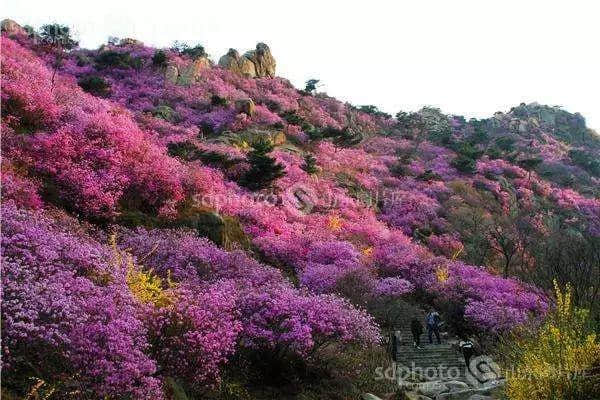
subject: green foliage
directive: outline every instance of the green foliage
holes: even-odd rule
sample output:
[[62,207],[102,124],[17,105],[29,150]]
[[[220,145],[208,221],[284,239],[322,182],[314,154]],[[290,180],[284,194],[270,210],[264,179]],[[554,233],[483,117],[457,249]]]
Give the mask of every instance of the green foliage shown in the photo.
[[312,93],[316,91],[318,84],[321,81],[317,79],[310,79],[306,81],[305,89],[304,90],[309,93]]
[[186,394],[184,389],[182,387],[174,378],[170,377],[165,377],[165,386],[170,399],[175,400],[189,400],[189,398]]
[[487,120],[483,120],[471,119],[468,124],[473,128],[473,131],[469,138],[472,143],[486,143],[490,140],[487,131]]
[[221,97],[217,95],[212,95],[211,98],[211,105],[214,106],[226,106],[230,103],[229,102],[226,98]]
[[102,97],[108,97],[111,92],[111,85],[103,77],[95,75],[89,75],[81,78],[78,82],[79,86],[85,91],[91,94]]
[[479,159],[483,154],[484,152],[478,149],[469,142],[463,142],[459,143],[453,143],[450,147],[460,155],[475,160]]
[[205,151],[200,149],[195,145],[188,141],[183,142],[171,143],[168,144],[168,152],[170,156],[179,158],[185,161],[193,161],[200,160],[210,166],[223,169],[228,169],[238,164],[244,160],[241,159],[231,158],[227,155],[213,151]]
[[303,118],[294,111],[286,111],[279,116],[289,124],[296,125],[300,127],[306,133],[311,137],[311,133],[313,133],[317,131],[314,126],[309,123]]
[[318,168],[316,164],[316,158],[310,153],[304,156],[304,163],[301,167],[305,172],[312,175],[312,174],[316,174],[318,172]]
[[250,165],[250,169],[246,172],[241,181],[240,184],[251,190],[258,190],[271,187],[275,180],[285,175],[285,168],[273,158],[268,155],[274,148],[270,140],[261,137],[252,143],[253,150],[248,154],[247,159]]
[[153,116],[170,122],[176,122],[179,118],[178,114],[170,107],[166,105],[162,105],[155,107],[155,108],[152,112]]
[[46,24],[41,27],[39,32],[39,36],[45,44],[63,49],[68,50],[72,49],[78,46],[78,42],[74,40],[71,36],[70,28],[68,26],[57,24]]
[[188,141],[182,142],[173,142],[168,144],[168,152],[170,156],[179,158],[186,161],[192,161],[196,160],[200,157],[199,152],[200,150],[192,143]]
[[393,117],[391,115],[380,110],[379,110],[377,106],[373,105],[363,105],[358,107],[358,110],[365,113],[379,117],[385,118],[389,118]]
[[600,176],[600,161],[596,158],[589,152],[584,150],[580,150],[576,149],[569,152],[569,156],[574,164],[575,164],[586,170],[586,171],[595,176]]
[[450,142],[452,132],[449,121],[447,116],[442,113],[438,108],[428,107],[424,107],[419,113],[422,119],[424,127],[428,134],[430,139],[431,140],[436,143],[449,144]]
[[138,57],[133,57],[127,52],[121,52],[110,50],[106,50],[98,54],[95,59],[97,66],[100,69],[107,68],[128,69],[132,68],[136,69],[140,69],[143,63],[142,59]]
[[440,180],[442,179],[440,175],[434,172],[430,169],[428,169],[423,173],[418,176],[417,175],[417,179],[424,181],[433,181]]
[[452,159],[451,165],[458,170],[464,173],[474,173],[476,170],[476,162],[474,159],[464,155],[458,155],[453,161]]
[[510,152],[514,151],[515,138],[508,136],[503,136],[498,138],[495,141],[496,146],[501,150],[506,152]]
[[325,132],[323,133],[324,137],[332,138],[332,141],[335,146],[342,148],[349,148],[357,145],[361,143],[364,138],[362,134],[358,131],[347,128],[340,130],[330,128]]
[[203,397],[212,400],[292,399],[299,400],[346,399],[359,399],[364,392],[374,393],[380,396],[397,391],[397,383],[390,379],[375,379],[375,372],[378,367],[383,370],[392,367],[387,349],[383,346],[374,346],[366,348],[362,346],[336,346],[325,347],[318,355],[303,357],[289,355],[282,358],[273,351],[238,354],[230,364],[236,366],[224,378],[218,390]]
[[194,47],[190,47],[188,44],[176,41],[173,45],[172,49],[179,52],[182,55],[188,56],[193,59],[201,58],[202,57],[206,57],[207,55],[203,46],[199,44],[195,45]]
[[502,157],[502,153],[498,148],[494,147],[489,147],[486,151],[485,155],[486,154],[491,159],[498,159]]
[[243,161],[242,159],[232,158],[227,155],[213,151],[204,152],[206,151],[200,151],[199,156],[204,163],[213,167],[224,169],[228,169],[238,164]]
[[152,58],[152,62],[154,66],[159,67],[165,67],[167,64],[168,58],[166,54],[163,50],[156,50]]
[[[396,114],[396,116],[398,127],[402,132],[404,137],[411,139],[417,139],[419,134],[424,131],[425,127],[425,122],[420,114],[413,112],[409,113],[401,111]],[[415,132],[418,135],[415,138]]]
[[251,241],[244,231],[242,226],[236,218],[229,216],[223,216],[211,210],[196,210],[192,208],[188,210],[181,210],[179,219],[170,225],[179,226],[185,226],[194,230],[201,236],[206,237],[218,245],[228,250],[232,250],[236,248],[241,248],[247,250],[251,248]]
[[374,206],[375,200],[373,197],[373,193],[358,182],[355,177],[347,173],[343,172],[338,172],[335,176],[337,182],[339,186],[347,190],[348,195],[357,200],[362,204],[366,206]]
[[218,400],[251,400],[256,399],[248,391],[243,385],[238,382],[227,380],[223,380],[220,385],[218,392],[213,395],[208,397],[211,399]]
[[79,54],[76,56],[77,62],[77,66],[82,67],[91,64],[93,60],[88,56],[84,54]]
[[530,172],[536,169],[543,161],[541,158],[528,158],[518,161],[518,165],[524,169]]

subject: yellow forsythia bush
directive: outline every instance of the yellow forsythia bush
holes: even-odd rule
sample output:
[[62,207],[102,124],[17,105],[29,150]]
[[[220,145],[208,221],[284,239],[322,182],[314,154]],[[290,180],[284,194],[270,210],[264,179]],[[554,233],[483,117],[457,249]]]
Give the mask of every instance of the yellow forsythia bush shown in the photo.
[[129,253],[119,250],[116,244],[116,238],[113,234],[108,240],[113,250],[114,261],[115,265],[123,265],[124,262],[127,269],[126,282],[131,292],[140,303],[145,304],[150,303],[157,307],[164,307],[171,304],[174,300],[170,290],[174,285],[168,278],[166,283],[160,277],[153,274],[151,270],[147,271],[143,270],[142,266],[135,264],[132,256]]
[[566,399],[579,400],[596,398],[593,393],[597,390],[593,381],[598,378],[591,375],[594,367],[600,365],[600,345],[597,337],[588,324],[588,311],[575,308],[572,303],[572,289],[568,284],[563,292],[555,282],[556,308],[548,317],[544,324],[534,333],[517,336],[509,347],[509,358],[514,362],[512,370],[506,372],[507,379],[506,394],[510,400],[551,399]]

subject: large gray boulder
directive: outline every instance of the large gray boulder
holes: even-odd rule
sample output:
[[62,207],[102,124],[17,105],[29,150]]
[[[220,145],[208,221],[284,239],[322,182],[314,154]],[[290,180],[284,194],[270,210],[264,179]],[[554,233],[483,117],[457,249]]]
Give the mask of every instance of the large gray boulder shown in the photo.
[[435,398],[442,393],[449,391],[449,387],[443,383],[438,381],[433,382],[429,382],[423,383],[419,385],[417,391],[418,393],[431,398]]

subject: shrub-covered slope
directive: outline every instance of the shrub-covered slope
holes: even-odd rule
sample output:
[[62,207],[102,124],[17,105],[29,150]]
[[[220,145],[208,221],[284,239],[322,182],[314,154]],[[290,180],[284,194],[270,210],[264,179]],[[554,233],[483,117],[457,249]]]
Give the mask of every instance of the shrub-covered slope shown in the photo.
[[324,95],[297,90],[285,78],[245,78],[217,67],[202,68],[192,80],[173,82],[165,78],[167,67],[188,68],[196,61],[176,50],[156,50],[137,43],[63,52],[22,36],[2,38],[2,181],[3,339],[4,385],[18,392],[29,386],[31,377],[42,379],[61,393],[76,391],[90,397],[161,398],[171,391],[173,379],[189,393],[203,393],[216,386],[228,364],[297,356],[309,360],[332,346],[371,346],[379,341],[380,327],[373,318],[390,300],[408,296],[455,310],[472,330],[500,333],[545,313],[550,303],[543,289],[534,287],[541,241],[558,232],[580,237],[600,236],[600,202],[597,198],[599,142],[580,116],[546,106],[525,104],[486,120],[469,121],[426,108],[417,113],[400,113],[393,119],[368,107],[359,109]]

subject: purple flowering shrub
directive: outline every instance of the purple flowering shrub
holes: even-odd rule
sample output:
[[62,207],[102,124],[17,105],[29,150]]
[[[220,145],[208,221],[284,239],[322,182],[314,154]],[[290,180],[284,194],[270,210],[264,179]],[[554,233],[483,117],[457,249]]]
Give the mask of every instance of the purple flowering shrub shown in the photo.
[[2,283],[3,293],[2,310],[3,342],[2,346],[4,377],[6,383],[29,375],[38,377],[64,390],[69,389],[96,396],[132,396],[136,398],[161,398],[160,383],[155,376],[156,364],[146,353],[149,345],[144,324],[137,316],[135,302],[125,283],[124,271],[112,268],[110,251],[89,239],[64,230],[41,213],[19,210],[10,202],[2,205]]
[[[146,265],[163,276],[172,276],[175,281],[187,282],[186,287],[201,287],[208,284],[226,288],[227,298],[235,301],[236,307],[230,311],[238,314],[242,328],[239,334],[242,345],[251,348],[264,348],[285,347],[302,354],[307,354],[326,342],[356,342],[366,344],[377,343],[379,330],[368,315],[334,296],[320,296],[293,288],[277,269],[259,263],[249,258],[242,251],[226,252],[205,239],[195,237],[191,233],[171,231],[148,231],[139,229],[124,236],[120,246],[131,250],[133,254],[143,258]],[[316,259],[330,262],[335,253],[323,247],[314,251]],[[345,250],[350,250],[346,245]]]
[[144,318],[147,322],[150,347],[150,353],[160,367],[161,374],[179,379],[196,389],[215,384],[220,378],[220,369],[234,351],[236,342],[241,326],[236,309],[236,296],[235,287],[226,281],[209,286],[204,289],[182,285],[173,290],[174,304],[163,307],[148,309]]

